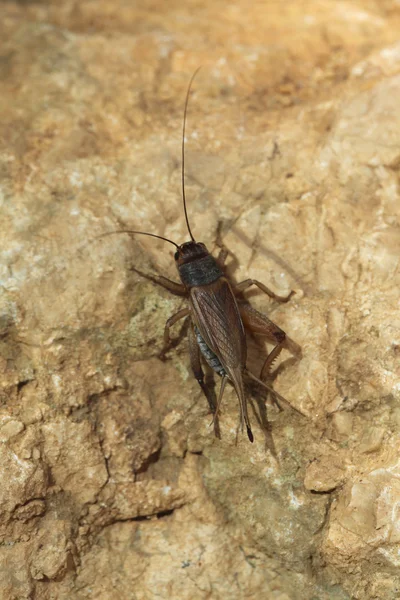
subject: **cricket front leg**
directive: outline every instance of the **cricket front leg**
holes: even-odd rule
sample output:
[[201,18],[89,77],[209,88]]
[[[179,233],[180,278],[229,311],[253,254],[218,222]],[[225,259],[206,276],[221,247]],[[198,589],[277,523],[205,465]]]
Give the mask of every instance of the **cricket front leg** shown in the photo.
[[173,281],[167,278],[162,276],[150,275],[145,273],[134,267],[130,267],[130,270],[132,270],[143,277],[162,287],[166,289],[170,292],[175,295],[182,296],[188,296],[186,289],[183,285]]
[[264,335],[270,343],[274,344],[274,347],[265,360],[260,376],[261,380],[271,378],[271,366],[281,353],[282,349],[286,349],[299,359],[302,356],[301,347],[287,336],[285,332],[276,325],[267,317],[247,304],[241,304],[239,308],[244,326],[253,332]]
[[216,437],[220,438],[220,432],[217,407],[215,403],[215,400],[211,391],[204,382],[204,373],[201,364],[201,355],[200,348],[197,342],[193,327],[193,325],[191,325],[188,336],[189,340],[189,350],[191,367],[194,375],[200,386],[202,391],[206,398],[213,416],[214,430]]

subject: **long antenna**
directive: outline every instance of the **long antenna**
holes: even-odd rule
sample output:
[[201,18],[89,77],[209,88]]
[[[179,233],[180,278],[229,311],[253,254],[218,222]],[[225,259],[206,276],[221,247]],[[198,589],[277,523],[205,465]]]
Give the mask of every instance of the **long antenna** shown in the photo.
[[145,232],[138,231],[134,230],[127,230],[123,229],[125,230],[118,230],[104,233],[97,236],[94,239],[105,237],[111,235],[123,233],[134,234],[138,234],[145,235],[163,240],[172,244],[177,248],[179,249],[179,248],[178,244],[167,238],[157,235]]
[[184,111],[183,127],[182,138],[182,193],[183,203],[185,218],[188,230],[192,241],[195,242],[189,223],[186,205],[185,188],[185,140],[186,120],[188,103],[192,84],[194,79],[201,68],[200,65],[193,74],[190,80],[186,96]]

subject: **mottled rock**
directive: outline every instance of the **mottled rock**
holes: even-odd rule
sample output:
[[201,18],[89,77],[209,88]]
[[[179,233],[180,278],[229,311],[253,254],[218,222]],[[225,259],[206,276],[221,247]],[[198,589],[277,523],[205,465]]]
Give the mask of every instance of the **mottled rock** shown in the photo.
[[28,600],[32,595],[34,584],[29,575],[29,560],[32,555],[32,549],[31,544],[25,541],[21,541],[17,543],[9,543],[0,547],[0,600]]
[[36,541],[36,551],[30,566],[30,571],[32,578],[38,580],[45,579],[53,579],[63,574],[67,567],[69,538],[70,532],[67,525],[61,520],[53,520],[52,524],[48,522],[49,527],[44,527],[44,531]]
[[2,525],[11,515],[17,507],[23,505],[33,499],[45,496],[47,487],[47,479],[46,472],[42,463],[32,460],[22,459],[14,452],[4,444],[0,444],[0,477],[1,481],[0,492],[0,510]]
[[[357,598],[368,590],[369,580],[367,573],[373,564],[379,565],[378,572],[386,581],[384,586],[389,596],[394,598],[400,581],[396,570],[399,566],[400,532],[398,525],[398,506],[400,502],[399,467],[398,460],[372,471],[346,484],[342,494],[334,505],[323,549],[329,561],[343,570],[346,564],[348,568],[366,574],[367,579],[355,582],[353,590]],[[392,573],[391,585],[387,578]]]
[[[133,395],[112,393],[99,399],[97,406],[97,417],[99,425],[99,432],[102,438],[102,449],[107,458],[108,470],[114,481],[123,482],[133,479],[135,473],[145,470],[146,466],[159,451],[161,444],[158,419],[152,421],[152,411],[146,393],[140,393],[137,387]],[[132,406],[136,407],[134,412]]]
[[93,430],[89,423],[85,422],[79,423],[74,423],[64,417],[48,422],[42,426],[44,441],[43,447],[44,457],[51,470],[52,477],[57,485],[63,490],[70,493],[80,503],[93,502],[109,477],[100,447],[93,436]]
[[25,504],[17,508],[14,512],[13,518],[18,520],[27,521],[35,517],[42,515],[45,511],[45,504],[44,500],[32,500]]
[[[223,7],[214,3],[128,3],[119,1],[10,2],[3,2],[0,24],[0,403],[0,597],[9,600],[86,600],[176,598],[331,600],[358,599],[395,600],[399,590],[398,463],[400,376],[399,262],[400,52],[400,10],[395,0],[237,3]],[[230,254],[226,271],[237,281],[254,277],[282,295],[295,291],[289,302],[279,305],[257,291],[245,295],[302,346],[303,359],[291,362],[287,351],[280,355],[273,385],[287,400],[281,413],[257,387],[248,386],[257,416],[249,410],[256,441],[252,444],[240,433],[236,393],[227,385],[220,413],[221,440],[214,439],[208,406],[192,376],[186,343],[177,344],[159,361],[165,320],[184,306],[184,301],[142,277],[133,269],[177,279],[172,246],[153,238],[100,234],[122,229],[140,229],[181,243],[189,239],[181,201],[181,132],[183,105],[189,79],[199,64],[204,65],[193,85],[186,130],[186,198],[194,236],[213,250],[218,222]],[[248,365],[257,374],[270,347],[249,338]],[[179,339],[179,323],[170,332]]]
[[2,417],[0,423],[0,442],[6,442],[13,437],[19,434],[24,429],[24,425],[20,421],[13,419],[9,417]]
[[306,489],[318,492],[328,492],[333,490],[343,483],[345,476],[345,466],[338,459],[334,460],[331,456],[328,456],[319,458],[314,461],[307,467],[304,482]]

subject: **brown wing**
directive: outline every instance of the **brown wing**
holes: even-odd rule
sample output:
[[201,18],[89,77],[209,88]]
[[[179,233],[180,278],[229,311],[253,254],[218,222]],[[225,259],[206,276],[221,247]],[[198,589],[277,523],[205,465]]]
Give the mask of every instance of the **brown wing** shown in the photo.
[[192,307],[192,317],[198,328],[204,340],[209,347],[218,357],[228,372],[238,367],[243,368],[246,362],[246,341],[244,329],[235,297],[227,280],[223,277],[208,285],[190,288],[190,299]]
[[239,400],[242,429],[245,423],[249,440],[253,442],[253,436],[248,415],[246,398],[244,390],[242,372],[245,367],[247,350],[244,328],[234,294],[227,280],[223,276],[211,284],[190,288],[190,300],[192,312],[192,318],[199,330],[201,335],[208,346],[219,358],[235,388]]
[[235,297],[227,280],[223,277],[208,285],[190,288],[190,300],[192,311],[192,318],[197,326],[203,339],[212,351],[217,355],[234,386],[239,400],[242,428],[245,423],[249,440],[253,442],[253,436],[248,415],[246,398],[244,390],[242,372],[245,367],[247,350],[244,328]]

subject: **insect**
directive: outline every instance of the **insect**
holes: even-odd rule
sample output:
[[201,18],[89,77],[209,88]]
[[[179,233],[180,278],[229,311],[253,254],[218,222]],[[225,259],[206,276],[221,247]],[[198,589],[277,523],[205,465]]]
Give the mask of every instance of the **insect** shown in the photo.
[[[203,243],[195,241],[188,218],[185,191],[185,136],[187,109],[192,83],[199,69],[197,69],[190,80],[185,100],[182,139],[182,199],[185,218],[190,240],[180,245],[167,238],[146,232],[124,229],[103,234],[100,237],[117,233],[140,234],[161,239],[175,246],[174,260],[181,282],[177,283],[163,276],[147,275],[135,269],[139,274],[168,290],[173,294],[186,298],[189,306],[180,310],[168,319],[165,326],[163,356],[170,346],[170,328],[183,318],[189,319],[189,352],[192,371],[208,401],[216,422],[224,391],[227,381],[232,382],[239,401],[241,430],[245,425],[249,440],[253,442],[253,435],[250,422],[244,384],[244,373],[269,390],[277,397],[282,399],[264,380],[269,378],[272,365],[284,348],[290,351],[293,356],[301,357],[301,348],[266,316],[245,303],[239,301],[243,292],[252,286],[256,286],[273,299],[280,302],[287,302],[294,292],[285,297],[277,295],[262,283],[254,279],[248,279],[236,285],[229,281],[224,271],[224,265],[228,255],[227,249],[221,244],[219,255],[215,259]],[[254,333],[262,334],[274,347],[265,360],[259,379],[246,368],[247,351],[245,329]],[[217,405],[205,384],[201,356],[221,378],[221,384]]]

